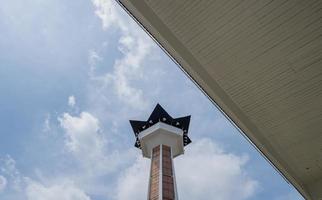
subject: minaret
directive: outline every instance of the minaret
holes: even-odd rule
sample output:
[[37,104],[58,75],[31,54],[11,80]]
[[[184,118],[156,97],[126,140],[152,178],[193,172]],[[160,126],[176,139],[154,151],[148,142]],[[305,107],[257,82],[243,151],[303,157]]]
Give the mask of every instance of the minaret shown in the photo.
[[190,120],[190,116],[178,118],[172,118],[158,103],[147,121],[140,121],[130,120],[131,125],[136,138],[135,148],[136,147],[142,150],[143,157],[151,159],[151,163],[149,183],[148,194],[147,200],[178,200],[175,174],[173,164],[173,158],[174,158],[184,153],[184,146],[185,146],[192,142],[188,136],[188,131]]

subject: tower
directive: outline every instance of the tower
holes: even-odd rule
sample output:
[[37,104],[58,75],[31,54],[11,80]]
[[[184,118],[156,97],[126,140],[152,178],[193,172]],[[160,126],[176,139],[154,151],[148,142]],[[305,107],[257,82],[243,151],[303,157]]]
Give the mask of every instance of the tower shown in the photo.
[[148,196],[148,200],[178,200],[175,175],[173,163],[173,158],[174,158],[184,153],[184,146],[185,146],[192,142],[188,136],[188,131],[190,120],[190,116],[188,116],[177,118],[172,118],[158,103],[147,121],[143,121],[129,120],[136,138],[135,147],[140,148],[144,157],[151,159],[151,164],[149,180]]

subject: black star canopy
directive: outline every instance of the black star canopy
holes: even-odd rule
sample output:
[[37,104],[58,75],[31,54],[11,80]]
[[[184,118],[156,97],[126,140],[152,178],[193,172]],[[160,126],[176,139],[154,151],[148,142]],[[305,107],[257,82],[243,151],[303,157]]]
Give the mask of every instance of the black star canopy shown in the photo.
[[162,122],[175,127],[179,128],[183,130],[183,142],[185,147],[187,145],[192,142],[188,136],[188,132],[191,115],[187,116],[178,118],[173,118],[158,104],[157,104],[147,121],[145,121],[129,120],[136,138],[136,140],[135,147],[140,148],[142,147],[138,138],[139,133],[144,130],[159,122]]

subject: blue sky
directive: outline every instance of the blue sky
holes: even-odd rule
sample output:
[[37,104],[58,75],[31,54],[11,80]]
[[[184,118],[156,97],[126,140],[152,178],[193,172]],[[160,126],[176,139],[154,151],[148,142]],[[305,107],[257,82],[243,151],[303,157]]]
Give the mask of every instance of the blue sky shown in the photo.
[[0,8],[0,183],[0,200],[57,200],[140,200],[146,198],[149,161],[142,158],[138,149],[134,148],[134,139],[128,120],[133,119],[146,120],[156,104],[160,103],[172,116],[177,117],[192,114],[190,136],[193,143],[186,147],[186,154],[175,159],[179,198],[188,200],[221,199],[225,200],[236,199],[291,200],[303,198],[271,167],[167,56],[114,1],[102,0],[19,0],[4,0]]

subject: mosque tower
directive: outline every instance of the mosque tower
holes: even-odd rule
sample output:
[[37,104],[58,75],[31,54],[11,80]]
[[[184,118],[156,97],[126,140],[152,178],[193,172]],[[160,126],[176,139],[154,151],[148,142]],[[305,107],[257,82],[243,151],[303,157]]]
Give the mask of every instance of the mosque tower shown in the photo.
[[136,138],[135,147],[141,149],[143,157],[151,159],[151,164],[149,180],[148,196],[147,200],[178,200],[178,196],[173,161],[174,158],[184,153],[184,147],[192,142],[188,136],[188,131],[190,120],[190,116],[176,118],[172,118],[158,103],[147,121],[143,121],[129,120]]

